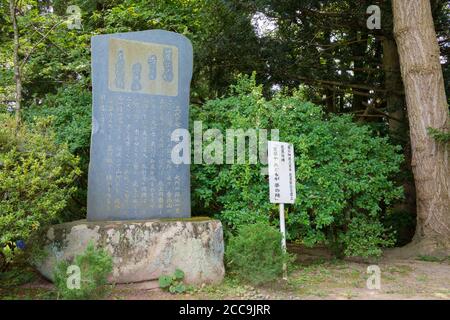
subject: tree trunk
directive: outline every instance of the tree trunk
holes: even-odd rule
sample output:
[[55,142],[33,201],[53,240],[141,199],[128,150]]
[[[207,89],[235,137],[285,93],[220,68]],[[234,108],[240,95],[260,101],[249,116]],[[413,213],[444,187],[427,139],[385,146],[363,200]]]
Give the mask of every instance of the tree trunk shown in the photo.
[[22,91],[21,74],[20,70],[19,51],[19,32],[17,23],[16,8],[16,0],[10,0],[9,4],[10,8],[10,16],[13,27],[14,38],[13,45],[13,52],[14,74],[14,80],[16,85],[15,100],[15,115],[17,124],[19,124],[21,119],[20,114],[21,109]]
[[[392,135],[400,139],[405,138],[407,129],[405,106],[404,96],[400,94],[403,90],[403,85],[400,70],[400,63],[397,46],[394,40],[388,37],[384,37],[382,42],[383,48],[383,68],[385,75],[385,82],[387,110],[389,115],[393,117],[389,119],[389,129]],[[395,119],[405,120],[405,123],[400,122]]]
[[[326,109],[328,113],[336,113],[335,96],[335,91],[330,89],[328,86],[324,91],[325,91],[325,97]],[[332,67],[333,60],[327,57],[326,62],[326,68],[327,72],[331,75],[332,74],[333,66]],[[324,34],[324,42],[327,46],[331,44],[331,33],[327,30]],[[318,57],[320,56],[318,53]]]
[[437,255],[448,255],[450,251],[450,183],[449,156],[447,146],[434,140],[428,133],[428,128],[436,128],[447,131],[449,126],[449,117],[442,70],[440,63],[440,54],[435,32],[429,0],[417,0],[411,1],[393,0],[394,32],[400,58],[402,75],[405,91],[410,130],[412,153],[412,167],[415,181],[417,198],[417,223],[416,232],[412,243],[405,248],[406,255],[418,255],[422,254]]
[[[351,45],[351,51],[353,56],[355,60],[353,62],[354,66],[354,70],[353,83],[366,84],[367,78],[366,80],[367,75],[363,70],[365,66],[364,63],[364,59],[366,55],[367,47],[367,41],[359,42]],[[352,107],[352,112],[357,112],[366,109],[365,104],[368,100],[367,97],[357,94],[353,94]],[[350,41],[360,40],[363,39],[367,39],[368,35],[366,31],[363,32],[353,31],[350,34]],[[358,89],[358,91],[365,93],[369,93],[370,90]],[[355,91],[355,89],[351,89]]]
[[[385,75],[384,84],[386,91],[386,96],[387,112],[392,117],[388,119],[390,135],[394,143],[403,145],[403,152],[405,159],[402,169],[407,172],[412,172],[411,163],[412,156],[408,128],[408,124],[405,99],[403,94],[400,93],[404,91],[400,68],[400,63],[397,46],[394,39],[389,34],[382,39],[383,57],[383,68]],[[411,214],[412,218],[416,218],[416,194],[415,190],[414,179],[409,175],[402,175],[400,179],[404,189],[405,199],[394,208],[398,211],[405,211]],[[400,241],[409,241],[413,237],[414,231],[410,225],[405,225],[399,232]]]

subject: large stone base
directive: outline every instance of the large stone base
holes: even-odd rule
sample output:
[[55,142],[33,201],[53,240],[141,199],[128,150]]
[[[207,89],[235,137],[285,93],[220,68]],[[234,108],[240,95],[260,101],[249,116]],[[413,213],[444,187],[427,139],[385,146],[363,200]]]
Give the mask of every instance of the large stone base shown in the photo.
[[190,218],[192,219],[132,221],[94,222],[83,220],[53,226],[48,230],[45,249],[48,253],[43,261],[37,266],[39,271],[48,279],[53,280],[53,271],[56,264],[63,259],[70,261],[77,255],[82,253],[91,240],[98,247],[106,249],[113,258],[113,272],[108,280],[112,283],[124,283],[137,282],[157,279],[162,275],[172,274],[177,267],[185,272],[185,282],[190,284],[217,283],[223,279],[224,275],[223,254],[224,250],[222,225],[220,221],[208,219]]

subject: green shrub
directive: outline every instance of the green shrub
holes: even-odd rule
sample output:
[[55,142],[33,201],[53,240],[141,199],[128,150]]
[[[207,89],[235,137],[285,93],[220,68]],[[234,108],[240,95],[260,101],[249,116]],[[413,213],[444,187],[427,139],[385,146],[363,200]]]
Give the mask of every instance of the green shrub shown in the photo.
[[281,249],[281,242],[282,236],[280,232],[273,227],[263,223],[257,223],[249,225],[244,225],[239,227],[237,235],[230,238],[227,245],[225,255],[227,266],[232,274],[245,281],[258,285],[278,279],[283,274],[283,264],[291,262],[292,257]]
[[[76,256],[73,262],[66,261],[64,260],[58,263],[54,271],[55,286],[56,286],[58,292],[58,296],[64,299],[91,299],[100,298],[105,295],[106,291],[107,277],[112,271],[113,265],[112,258],[104,249],[96,249],[92,243],[90,243],[83,254]],[[69,288],[68,283],[69,277],[74,274],[68,274],[68,268],[72,265],[78,266],[80,271],[80,288]]]
[[59,88],[57,92],[46,94],[43,100],[37,105],[31,105],[24,113],[24,117],[29,122],[33,122],[34,118],[51,117],[53,120],[51,125],[54,129],[56,142],[60,144],[67,143],[70,152],[86,159],[82,162],[88,162],[91,128],[91,107],[92,93],[81,85],[73,84]]
[[58,222],[66,207],[68,201],[76,189],[74,182],[80,173],[78,166],[78,159],[69,152],[67,146],[55,144],[54,132],[50,129],[51,123],[51,118],[40,118],[32,125],[23,125],[17,127],[13,117],[7,114],[0,114],[0,248],[4,256],[8,256],[5,252],[14,253],[29,246],[29,239],[50,224]]
[[15,268],[11,270],[4,272],[0,272],[0,288],[16,288],[24,284],[29,283],[35,280],[37,276],[34,270],[29,267],[22,266],[21,268]]
[[[294,144],[297,188],[297,202],[287,207],[287,238],[311,246],[325,244],[332,248],[337,249],[336,253],[349,256],[362,255],[378,255],[381,247],[390,245],[391,231],[380,222],[388,210],[403,194],[403,188],[395,185],[394,176],[399,173],[403,158],[400,147],[390,144],[387,138],[377,136],[369,127],[353,122],[350,115],[326,115],[320,107],[304,101],[300,92],[295,92],[291,95],[279,94],[267,101],[262,94],[262,87],[256,85],[254,77],[241,77],[236,86],[232,87],[229,97],[209,101],[200,108],[192,106],[192,120],[203,122],[203,131],[215,127],[224,134],[226,129],[248,128],[279,129],[280,140]],[[235,233],[239,226],[259,222],[278,224],[278,206],[269,203],[269,190],[267,177],[260,174],[263,165],[240,164],[224,165],[192,165],[193,202],[196,212],[220,212],[216,215],[222,222],[227,232]],[[370,230],[370,237],[363,247],[357,245],[364,237],[353,229],[356,224]],[[208,142],[204,141],[203,148],[208,147]]]
[[71,221],[85,218],[86,212],[87,184],[87,179],[89,159],[89,151],[91,131],[91,92],[81,84],[77,83],[63,86],[55,93],[49,93],[37,104],[32,105],[28,108],[24,110],[24,118],[29,122],[33,122],[34,118],[48,117],[51,116],[53,120],[51,124],[55,134],[55,139],[58,144],[67,144],[69,151],[80,159],[79,166],[82,171],[76,182],[77,192],[72,196],[73,200],[67,207],[65,221]]
[[384,234],[384,228],[380,221],[376,220],[377,219],[368,220],[363,216],[359,216],[352,219],[351,223],[348,225],[348,229],[345,233],[341,233],[338,243],[343,244],[343,251],[346,256],[377,257],[381,255],[382,251],[380,248],[394,245],[395,242],[391,234]]
[[171,275],[164,275],[159,277],[159,284],[160,288],[168,291],[173,294],[178,293],[184,293],[187,289],[183,282],[184,276],[185,276],[184,272],[180,269],[176,269],[174,273]]

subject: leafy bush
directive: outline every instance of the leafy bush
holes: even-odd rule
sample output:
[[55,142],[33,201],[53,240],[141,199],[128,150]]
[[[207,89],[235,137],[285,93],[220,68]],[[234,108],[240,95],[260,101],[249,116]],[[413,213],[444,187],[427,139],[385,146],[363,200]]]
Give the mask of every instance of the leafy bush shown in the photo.
[[55,134],[55,139],[58,144],[67,144],[70,152],[80,158],[79,166],[82,172],[76,182],[77,192],[73,195],[73,199],[67,209],[67,221],[71,221],[84,218],[86,213],[87,179],[91,130],[91,91],[80,84],[71,84],[60,87],[56,93],[48,93],[39,103],[34,104],[29,108],[25,109],[24,118],[29,122],[33,122],[34,118],[48,117],[51,116],[53,120],[51,124]]
[[344,254],[348,256],[353,256],[368,257],[373,256],[377,257],[382,254],[381,247],[391,246],[395,243],[392,237],[387,237],[383,234],[384,230],[384,227],[380,221],[362,216],[354,217],[348,226],[348,230],[344,233],[340,233],[338,243],[342,245]]
[[[59,262],[54,271],[55,285],[58,292],[58,296],[64,299],[93,299],[102,297],[106,292],[107,277],[112,272],[113,266],[112,258],[104,249],[96,249],[92,243],[89,243],[84,253],[76,256],[73,262],[63,261]],[[71,274],[68,274],[68,268],[72,265],[78,266],[80,269],[80,288],[68,288],[68,281]]]
[[167,290],[172,294],[185,292],[188,288],[184,285],[183,280],[185,275],[183,271],[180,269],[176,269],[173,275],[164,275],[159,277],[159,284],[160,288]]
[[71,153],[84,157],[89,156],[89,150],[91,130],[91,102],[92,96],[90,91],[82,86],[76,84],[74,85],[67,85],[61,88],[55,93],[48,93],[40,103],[31,105],[30,108],[26,109],[24,114],[27,121],[33,122],[33,118],[39,118],[51,116],[53,120],[51,124],[54,129],[55,133],[56,142],[60,144],[67,143]]
[[39,118],[32,126],[22,125],[18,128],[12,116],[0,113],[0,245],[3,252],[13,252],[17,249],[23,249],[30,238],[51,223],[57,222],[64,211],[71,196],[76,190],[74,186],[74,181],[80,173],[78,166],[78,159],[69,152],[67,146],[55,144],[54,132],[50,129],[51,123],[51,118]]
[[273,227],[263,223],[257,223],[249,225],[243,225],[239,227],[238,234],[230,238],[228,242],[225,254],[227,265],[231,272],[241,279],[257,285],[275,280],[283,274],[283,263],[287,264],[292,260],[291,256],[283,252],[281,248],[281,242],[282,236],[280,232]]
[[[288,207],[287,222],[287,238],[311,246],[322,242],[337,252],[348,256],[361,255],[378,255],[380,247],[392,244],[392,233],[380,222],[390,206],[404,194],[402,188],[395,185],[392,178],[398,173],[403,158],[400,147],[391,145],[386,138],[376,136],[368,126],[354,123],[350,115],[335,116],[325,114],[320,107],[304,101],[300,92],[295,92],[291,95],[279,94],[267,101],[262,94],[262,88],[256,85],[254,77],[243,77],[231,89],[230,96],[207,102],[201,109],[192,107],[192,120],[203,122],[203,129],[216,128],[223,132],[230,128],[241,128],[245,130],[251,128],[279,129],[281,141],[294,143],[297,189],[297,202]],[[235,233],[239,226],[259,222],[278,224],[278,206],[269,203],[267,177],[260,174],[263,165],[239,164],[225,165],[192,165],[193,200],[197,212],[219,212],[217,216],[229,232]],[[365,234],[353,229],[362,226],[370,232],[369,242]],[[364,241],[364,248],[358,245]],[[208,146],[205,140],[203,147]]]

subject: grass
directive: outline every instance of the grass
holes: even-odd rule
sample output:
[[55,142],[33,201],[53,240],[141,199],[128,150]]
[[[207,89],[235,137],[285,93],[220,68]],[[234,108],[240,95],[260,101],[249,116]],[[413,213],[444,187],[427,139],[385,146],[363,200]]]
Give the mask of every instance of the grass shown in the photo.
[[432,256],[425,255],[421,255],[417,257],[417,260],[428,262],[443,262],[447,261],[450,262],[450,256],[444,257],[445,258]]
[[37,277],[36,273],[30,268],[16,268],[9,271],[4,272],[0,273],[0,288],[12,288],[34,281]]
[[406,265],[396,265],[394,266],[389,266],[386,271],[390,273],[394,273],[398,274],[405,275],[415,270],[410,266]]
[[422,282],[427,282],[428,280],[428,276],[424,275],[418,275],[416,278],[417,281]]
[[323,263],[315,264],[301,268],[289,278],[288,285],[289,289],[294,292],[301,295],[325,297],[332,293],[334,290],[347,287],[356,288],[361,288],[365,286],[365,270],[356,267],[341,261],[333,261]]
[[25,288],[20,286],[34,282],[38,277],[35,271],[29,267],[21,265],[22,266],[15,266],[10,270],[0,273],[0,300],[23,300],[46,299],[55,299],[55,291],[42,288]]
[[358,297],[358,294],[354,292],[350,291],[346,291],[344,294],[345,297],[350,300],[350,299],[354,299],[354,298]]
[[6,290],[4,289],[0,289],[0,300],[51,300],[56,299],[56,293],[54,290],[50,290],[41,288],[10,288]]
[[208,296],[213,299],[222,299],[226,297],[243,297],[250,287],[245,285],[241,283],[235,278],[227,276],[221,284],[217,285],[206,285],[202,287],[194,288],[192,293],[196,294]]

